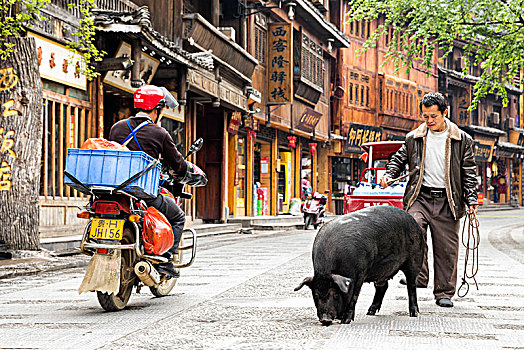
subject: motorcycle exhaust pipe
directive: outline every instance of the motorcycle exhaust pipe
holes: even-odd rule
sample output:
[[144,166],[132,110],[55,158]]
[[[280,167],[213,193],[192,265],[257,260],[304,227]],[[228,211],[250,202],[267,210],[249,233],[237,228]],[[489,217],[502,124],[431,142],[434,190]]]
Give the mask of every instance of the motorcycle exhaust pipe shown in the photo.
[[145,285],[151,287],[159,284],[161,279],[160,275],[158,272],[149,261],[140,261],[135,265],[134,269],[135,273]]

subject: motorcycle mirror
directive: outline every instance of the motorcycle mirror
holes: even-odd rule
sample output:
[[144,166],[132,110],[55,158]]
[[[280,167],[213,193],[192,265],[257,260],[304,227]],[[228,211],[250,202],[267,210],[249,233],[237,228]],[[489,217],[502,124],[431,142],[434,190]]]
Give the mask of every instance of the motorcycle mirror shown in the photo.
[[202,148],[203,143],[203,139],[201,138],[199,138],[193,142],[189,148],[188,152],[187,153],[186,158],[190,155],[198,151]]

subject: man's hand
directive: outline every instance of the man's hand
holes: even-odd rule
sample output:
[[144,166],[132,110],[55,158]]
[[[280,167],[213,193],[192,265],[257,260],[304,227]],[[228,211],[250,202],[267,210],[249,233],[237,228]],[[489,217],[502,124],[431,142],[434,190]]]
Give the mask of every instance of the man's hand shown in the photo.
[[469,214],[473,213],[477,214],[479,205],[477,204],[473,205],[472,205],[468,207],[467,213]]
[[388,183],[390,180],[390,178],[386,176],[383,176],[380,180],[380,184],[381,188],[386,188],[388,187]]

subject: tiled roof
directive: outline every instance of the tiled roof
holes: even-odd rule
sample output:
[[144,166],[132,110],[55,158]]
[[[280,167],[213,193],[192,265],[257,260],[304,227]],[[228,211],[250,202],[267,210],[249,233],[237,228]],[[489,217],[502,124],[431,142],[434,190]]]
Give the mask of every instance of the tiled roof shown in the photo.
[[[209,70],[213,70],[213,63],[204,58],[196,56],[184,50],[178,45],[155,30],[151,24],[149,7],[143,6],[132,12],[120,12],[109,10],[92,10],[95,16],[94,21],[95,26],[97,26],[99,31],[106,32],[115,32],[140,34],[154,47],[167,56],[181,63],[188,65],[195,65]],[[138,32],[131,30],[133,26],[139,29]]]

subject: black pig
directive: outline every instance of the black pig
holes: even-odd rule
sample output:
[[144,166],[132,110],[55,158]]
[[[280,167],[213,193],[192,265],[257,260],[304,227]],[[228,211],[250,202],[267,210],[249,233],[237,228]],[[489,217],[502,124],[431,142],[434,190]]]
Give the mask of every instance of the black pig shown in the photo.
[[349,323],[354,319],[355,307],[363,282],[374,282],[376,290],[372,304],[368,310],[368,315],[374,315],[379,310],[390,279],[400,270],[406,275],[410,317],[416,317],[418,312],[415,281],[421,267],[424,252],[422,231],[412,216],[399,208],[388,206],[374,206],[337,218],[322,227],[315,238],[312,254],[314,270],[314,276],[305,278],[295,291],[306,285],[311,288],[319,319],[322,324],[328,326],[337,318],[343,323]]

